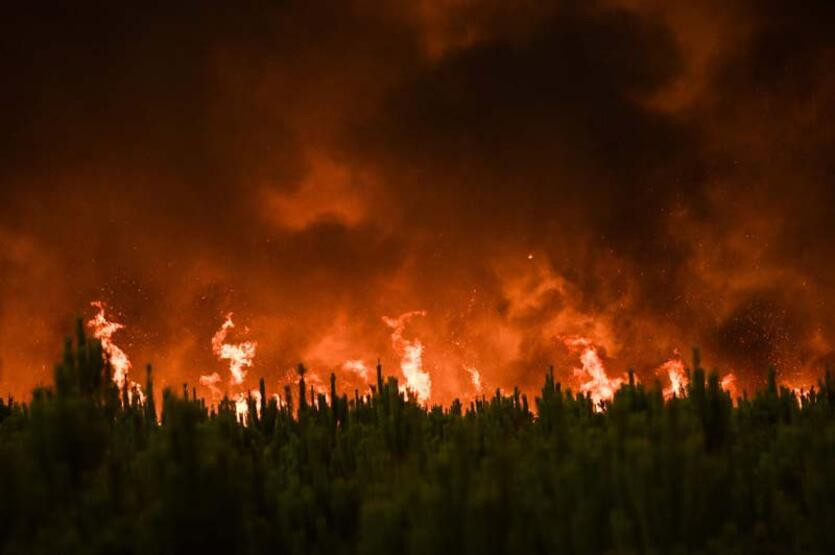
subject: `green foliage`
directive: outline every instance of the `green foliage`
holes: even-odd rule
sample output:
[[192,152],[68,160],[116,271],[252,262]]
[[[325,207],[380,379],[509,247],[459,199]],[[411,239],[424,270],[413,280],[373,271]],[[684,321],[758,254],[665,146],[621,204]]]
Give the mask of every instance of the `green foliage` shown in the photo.
[[447,409],[421,407],[378,369],[377,382],[369,395],[340,396],[333,376],[329,398],[307,392],[302,365],[295,406],[288,386],[280,404],[260,382],[260,401],[250,399],[248,424],[241,424],[229,399],[212,409],[194,395],[165,392],[157,415],[149,367],[145,401],[115,388],[100,345],[80,332],[55,369],[55,387],[36,389],[29,404],[0,399],[0,551],[7,553],[276,553],[321,554],[658,553],[835,553],[835,381],[829,376],[801,398],[778,386],[772,369],[768,387],[734,406],[714,375],[706,376],[696,358],[687,396],[665,402],[660,392],[630,380],[600,412],[588,398],[562,389],[550,370],[532,411],[521,392],[478,399],[465,408],[457,400]]

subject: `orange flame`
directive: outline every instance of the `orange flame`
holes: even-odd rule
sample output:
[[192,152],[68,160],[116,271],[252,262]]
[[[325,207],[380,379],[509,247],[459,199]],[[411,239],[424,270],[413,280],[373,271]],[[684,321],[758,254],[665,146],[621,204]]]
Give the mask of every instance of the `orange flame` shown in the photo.
[[216,400],[220,398],[221,391],[217,384],[223,380],[218,373],[214,371],[214,373],[207,375],[201,375],[199,378],[199,383],[203,386],[207,387],[210,391],[214,400]]
[[315,370],[309,369],[305,375],[305,379],[307,387],[313,390],[314,398],[311,399],[311,402],[315,401],[315,396],[319,394],[324,395],[327,401],[330,402],[330,394],[329,383],[327,379],[322,379],[318,373]]
[[426,316],[426,311],[418,310],[405,313],[396,318],[383,317],[384,322],[393,329],[391,337],[393,347],[395,351],[401,358],[400,367],[406,381],[405,387],[415,393],[419,402],[424,403],[428,400],[431,394],[431,377],[429,373],[423,370],[422,356],[424,347],[419,339],[408,340],[404,338],[405,326],[410,319],[416,316]]
[[731,399],[735,401],[738,396],[736,384],[737,379],[734,373],[729,373],[722,377],[720,384],[721,389],[725,390],[731,395]]
[[595,346],[588,338],[574,336],[564,340],[565,345],[573,350],[581,350],[580,356],[581,368],[574,368],[574,375],[587,380],[580,384],[580,391],[588,395],[594,403],[596,411],[602,410],[601,402],[611,400],[617,390],[624,382],[624,378],[609,378],[606,373],[604,365]]
[[237,395],[235,399],[235,405],[236,415],[239,421],[246,425],[249,423],[249,399],[252,398],[254,402],[257,415],[260,419],[261,413],[260,403],[261,399],[261,395],[259,389],[254,389],[247,394],[246,392],[242,392]]
[[482,384],[480,372],[474,367],[466,367],[465,369],[469,374],[473,385],[476,391],[480,393],[482,390]]
[[677,349],[675,349],[672,358],[668,360],[659,367],[657,371],[667,375],[671,384],[663,389],[663,395],[665,399],[669,399],[673,397],[683,397],[686,393],[686,391],[689,381],[684,364]]
[[247,373],[247,369],[252,366],[256,352],[257,342],[253,341],[247,341],[235,344],[225,342],[229,331],[236,327],[232,318],[234,313],[227,313],[225,321],[220,328],[214,335],[212,339],[212,348],[215,355],[221,360],[229,360],[230,382],[234,384],[241,384],[245,378]]
[[104,302],[100,301],[94,301],[90,304],[98,310],[97,314],[86,323],[92,329],[94,337],[100,341],[104,350],[110,361],[113,371],[112,379],[121,389],[124,384],[131,366],[131,362],[125,352],[113,342],[112,337],[114,334],[125,327],[123,324],[115,322],[109,321],[106,316],[106,307]]
[[248,401],[247,397],[245,393],[240,392],[235,399],[235,403],[236,415],[239,421],[246,423],[248,416],[249,409],[248,405]]
[[342,364],[342,369],[347,371],[352,372],[358,376],[363,380],[367,380],[368,376],[368,368],[365,363],[361,360],[348,360]]
[[94,337],[100,341],[104,352],[111,365],[113,372],[112,380],[121,389],[128,383],[128,400],[132,401],[136,396],[141,404],[145,402],[145,394],[139,384],[128,379],[128,374],[132,365],[125,352],[113,342],[112,337],[116,332],[125,328],[123,324],[108,320],[106,316],[106,304],[102,301],[94,301],[90,304],[98,310],[97,314],[86,323],[92,329]]

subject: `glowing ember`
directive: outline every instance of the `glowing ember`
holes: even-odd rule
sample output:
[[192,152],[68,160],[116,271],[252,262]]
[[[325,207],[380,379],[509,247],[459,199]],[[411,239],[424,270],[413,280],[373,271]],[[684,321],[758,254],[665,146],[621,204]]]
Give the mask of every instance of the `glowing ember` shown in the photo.
[[212,339],[212,348],[215,355],[221,360],[229,360],[230,382],[234,384],[241,384],[246,377],[247,369],[252,366],[256,352],[257,342],[253,341],[247,341],[235,344],[231,343],[226,343],[226,339],[229,332],[236,327],[232,319],[233,314],[229,313],[221,327],[215,334]]
[[426,311],[419,310],[405,313],[396,318],[383,317],[384,322],[393,329],[391,337],[393,347],[395,351],[401,358],[401,369],[406,381],[406,388],[415,393],[419,402],[424,403],[429,399],[431,392],[431,378],[428,372],[424,371],[422,362],[423,344],[419,339],[408,340],[404,338],[405,326],[410,319],[416,316],[426,316]]
[[683,397],[686,393],[686,391],[689,381],[684,364],[679,354],[678,350],[675,350],[673,357],[667,361],[658,368],[658,372],[668,375],[670,385],[663,389],[663,395],[665,399],[669,399],[673,397]]
[[616,378],[610,379],[606,373],[605,368],[596,348],[588,338],[580,337],[571,337],[564,340],[566,346],[573,350],[579,350],[582,367],[574,369],[574,375],[586,380],[580,384],[580,391],[589,396],[595,404],[595,410],[602,410],[600,402],[612,399],[616,391],[624,382],[624,378]]
[[481,377],[479,371],[474,367],[467,367],[466,370],[470,376],[472,384],[477,392],[482,392],[482,386]]
[[113,342],[112,338],[115,333],[124,328],[124,325],[116,322],[108,321],[106,314],[106,305],[101,301],[95,301],[90,304],[98,310],[97,314],[86,324],[92,329],[94,337],[100,341],[103,349],[110,361],[113,371],[112,379],[117,384],[120,389],[123,387],[129,371],[131,367],[131,363],[125,352]]

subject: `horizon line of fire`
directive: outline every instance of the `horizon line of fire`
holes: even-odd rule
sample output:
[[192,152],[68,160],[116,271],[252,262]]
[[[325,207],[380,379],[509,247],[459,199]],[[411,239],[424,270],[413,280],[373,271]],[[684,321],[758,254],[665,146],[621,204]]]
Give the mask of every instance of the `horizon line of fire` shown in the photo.
[[[400,358],[400,369],[406,382],[399,386],[401,392],[411,395],[421,404],[427,405],[431,397],[431,376],[423,367],[424,344],[418,338],[408,339],[404,336],[406,325],[413,317],[426,316],[425,310],[414,310],[394,318],[382,316],[383,322],[392,329],[391,338],[393,349]],[[578,354],[581,366],[573,369],[573,374],[578,382],[578,391],[592,400],[595,407],[603,407],[604,402],[611,401],[619,387],[638,377],[630,372],[616,377],[610,377],[594,343],[588,338],[576,335],[563,338],[563,342],[570,351]],[[140,401],[144,402],[144,393],[140,384],[129,379],[129,374],[132,364],[128,356],[113,340],[113,335],[126,327],[122,324],[108,319],[106,305],[102,300],[89,303],[98,311],[87,323],[95,338],[101,342],[103,351],[113,370],[112,379],[121,390],[127,386],[128,396],[138,395]],[[223,322],[211,340],[211,349],[217,359],[228,363],[230,386],[241,386],[256,357],[258,343],[252,339],[236,343],[228,341],[229,334],[236,326],[231,312],[226,314]],[[664,376],[670,383],[662,389],[664,399],[685,396],[690,379],[690,373],[676,348],[672,357],[657,368],[656,373]],[[220,385],[224,380],[217,371],[198,377],[199,384],[207,388],[215,402],[228,397],[229,391],[223,392]],[[364,380],[368,380],[368,367],[360,358],[344,361],[340,367]],[[720,387],[734,399],[738,397],[735,372],[729,372],[720,377]],[[249,396],[261,395],[258,389],[233,393],[239,415],[245,414]],[[477,396],[483,393],[484,386],[479,370],[472,366],[465,366]],[[327,397],[328,390],[315,375],[311,375],[311,394],[320,393]],[[802,394],[803,388],[789,387],[797,395]],[[243,328],[244,335],[249,333],[248,328]],[[305,370],[300,370],[302,381]]]

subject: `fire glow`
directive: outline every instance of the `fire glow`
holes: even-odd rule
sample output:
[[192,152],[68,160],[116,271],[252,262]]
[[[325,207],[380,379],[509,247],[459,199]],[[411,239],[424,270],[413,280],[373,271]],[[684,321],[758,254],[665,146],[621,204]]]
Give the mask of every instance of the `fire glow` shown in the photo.
[[383,317],[383,321],[393,330],[391,337],[392,345],[395,351],[401,358],[400,367],[406,381],[405,388],[413,392],[417,397],[418,401],[425,402],[430,398],[432,383],[430,374],[423,369],[423,343],[418,339],[406,339],[404,336],[406,324],[413,318],[419,316],[426,316],[426,311],[418,310],[405,313],[396,318]]
[[665,399],[669,399],[672,397],[681,397],[685,395],[689,380],[685,366],[677,350],[676,350],[673,357],[660,366],[659,372],[668,377],[670,384],[663,389],[663,394]]
[[580,352],[581,368],[574,368],[574,375],[581,380],[580,391],[590,397],[598,411],[602,409],[602,402],[611,400],[617,390],[624,382],[624,378],[609,378],[607,374],[603,363],[595,346],[587,337],[569,337],[564,340],[566,345],[571,349]]
[[228,313],[224,322],[221,327],[214,335],[211,343],[214,354],[221,360],[229,361],[230,383],[236,385],[240,385],[246,377],[248,369],[252,366],[256,354],[257,342],[253,341],[246,341],[238,343],[226,343],[228,333],[236,327],[232,313]]
[[470,376],[472,384],[476,392],[479,393],[482,391],[482,382],[480,372],[474,367],[466,367],[465,369]]
[[[783,381],[812,386],[835,357],[831,244],[833,189],[827,182],[832,136],[825,125],[832,107],[829,35],[814,36],[800,56],[761,57],[775,38],[767,13],[748,4],[720,15],[713,9],[681,9],[676,3],[624,2],[588,9],[564,3],[523,3],[508,25],[498,3],[418,2],[408,9],[384,9],[360,25],[342,25],[332,41],[317,39],[339,19],[276,2],[262,40],[238,32],[220,33],[203,18],[188,25],[194,63],[182,68],[157,57],[183,41],[178,33],[153,33],[160,49],[139,42],[121,57],[89,55],[74,25],[35,26],[20,37],[45,58],[9,57],[21,78],[2,90],[8,111],[0,226],[0,326],[6,347],[0,354],[0,393],[22,397],[49,379],[50,365],[73,317],[95,297],[126,310],[128,331],[98,322],[118,382],[152,361],[161,385],[190,383],[218,395],[237,395],[258,372],[272,383],[288,380],[287,370],[302,360],[323,378],[334,371],[348,391],[368,385],[376,359],[424,398],[443,404],[479,389],[467,367],[477,367],[481,388],[535,391],[548,364],[576,393],[583,385],[602,399],[630,365],[648,387],[657,377],[669,398],[688,388],[680,363],[659,371],[676,347],[702,346],[710,368],[735,371],[739,392],[762,386],[771,365]],[[379,321],[418,308],[428,315],[408,320],[395,353],[391,327]],[[803,44],[807,34],[793,34],[805,16],[774,23],[800,40],[775,42],[778,51]],[[594,348],[569,351],[553,337],[588,337]],[[118,19],[129,31],[105,33],[105,43],[133,35],[129,17]],[[367,16],[374,3],[347,3],[351,17]],[[66,67],[67,86],[53,87],[54,67]],[[84,10],[72,10],[80,25],[90,21]],[[322,25],[323,33],[288,33]],[[253,334],[238,336],[246,321]],[[787,75],[806,80],[795,88]],[[606,365],[601,376],[593,355]]]
[[87,323],[88,327],[93,331],[93,336],[101,342],[103,352],[113,371],[112,380],[121,391],[127,388],[127,398],[130,403],[137,396],[140,402],[144,402],[145,396],[139,383],[129,380],[129,372],[132,365],[127,355],[113,340],[113,335],[126,327],[122,324],[108,320],[106,313],[106,305],[101,301],[94,301],[90,303],[98,311]]
[[[228,363],[229,375],[226,381],[218,371],[198,377],[199,385],[207,389],[214,403],[229,394],[240,420],[247,422],[249,418],[250,399],[256,399],[255,407],[260,408],[260,390],[248,390],[245,385],[249,369],[254,365],[258,342],[250,339],[238,342],[230,342],[230,336],[237,326],[234,320],[234,314],[230,312],[225,315],[220,327],[211,338],[211,351],[219,361]],[[578,335],[561,336],[560,341],[579,362],[565,383],[590,398],[596,411],[603,410],[606,402],[612,400],[617,390],[627,382],[626,374],[613,376],[607,370],[600,346],[589,337]],[[426,404],[433,400],[432,375],[424,367],[425,345],[421,338],[407,335],[407,328],[413,319],[426,317],[427,311],[415,310],[403,313],[396,317],[382,317],[383,324],[390,329],[390,346],[399,359],[399,366],[404,382],[400,391],[412,393],[419,403]],[[139,385],[128,378],[132,364],[127,353],[114,342],[114,336],[125,328],[124,324],[108,319],[106,304],[100,300],[89,303],[98,311],[87,323],[96,339],[101,341],[104,353],[113,368],[113,381],[121,389],[127,385],[129,400],[135,395],[144,400],[144,393]],[[665,399],[686,397],[691,374],[676,348],[672,357],[656,367],[655,374],[666,382],[662,390]],[[372,376],[368,365],[360,358],[351,358],[333,366],[346,378],[368,384]],[[483,374],[474,365],[457,366],[467,378],[469,394],[481,395],[484,388]],[[330,393],[327,381],[321,378],[319,372],[311,369],[304,375],[312,395],[321,394],[328,398]],[[721,378],[720,387],[735,399],[738,394],[737,375],[730,371]],[[249,328],[241,328],[240,333],[249,334]],[[224,390],[224,382],[233,390]],[[792,387],[797,394],[802,390],[797,387]],[[295,370],[289,370],[285,377],[293,374]],[[462,389],[461,396],[468,396]]]
[[131,367],[131,363],[125,352],[113,342],[113,335],[126,327],[122,324],[108,320],[106,313],[106,305],[101,301],[93,301],[90,305],[98,310],[94,317],[87,323],[93,332],[94,337],[100,341],[113,369],[113,374],[112,379],[120,389],[123,387]]

